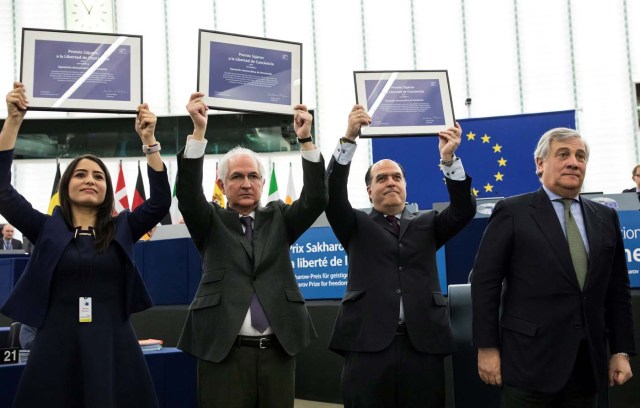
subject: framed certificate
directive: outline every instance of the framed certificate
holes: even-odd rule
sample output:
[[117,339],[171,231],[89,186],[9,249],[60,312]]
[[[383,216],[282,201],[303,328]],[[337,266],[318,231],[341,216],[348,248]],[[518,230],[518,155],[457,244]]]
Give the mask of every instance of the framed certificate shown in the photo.
[[30,110],[78,111],[94,112],[135,113],[142,100],[142,36],[80,32],[23,28],[20,80],[25,85]]
[[292,107],[302,102],[302,44],[269,39],[252,37],[200,29],[199,35],[198,83],[197,90],[205,94],[204,101],[209,107],[222,110],[287,114],[293,114]]
[[382,137],[405,136],[436,135],[441,131],[454,126],[455,122],[447,71],[355,71],[354,75],[357,103],[363,105],[372,119],[372,124],[361,127],[361,137]]

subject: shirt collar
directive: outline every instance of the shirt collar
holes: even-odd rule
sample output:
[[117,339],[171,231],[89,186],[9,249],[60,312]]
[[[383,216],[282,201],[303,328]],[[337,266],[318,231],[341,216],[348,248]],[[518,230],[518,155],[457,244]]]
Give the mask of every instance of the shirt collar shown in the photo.
[[[557,200],[561,200],[565,198],[570,198],[572,197],[563,197],[553,192],[543,185],[542,187],[552,202]],[[575,201],[580,202],[580,197],[579,195],[577,196],[572,198]]]

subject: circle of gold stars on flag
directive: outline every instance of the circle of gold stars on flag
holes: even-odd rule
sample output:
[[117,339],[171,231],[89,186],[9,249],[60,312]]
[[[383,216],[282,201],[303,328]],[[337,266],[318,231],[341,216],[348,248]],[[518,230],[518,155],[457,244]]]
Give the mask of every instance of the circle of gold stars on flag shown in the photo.
[[497,185],[505,180],[505,172],[509,161],[503,157],[503,146],[496,142],[491,142],[491,136],[486,133],[476,139],[477,135],[471,131],[466,134],[467,142],[471,143],[476,142],[480,144],[477,149],[485,147],[490,148],[489,153],[495,156],[496,170],[495,172],[491,171],[493,178],[491,179],[480,180],[481,185],[478,190],[475,185],[471,187],[473,195],[477,197],[481,195],[487,196],[494,192],[494,189]]

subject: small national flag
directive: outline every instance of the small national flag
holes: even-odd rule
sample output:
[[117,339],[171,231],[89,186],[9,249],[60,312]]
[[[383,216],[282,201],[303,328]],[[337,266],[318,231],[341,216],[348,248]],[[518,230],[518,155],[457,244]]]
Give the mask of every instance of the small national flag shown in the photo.
[[216,163],[216,176],[215,180],[213,193],[212,198],[212,202],[218,203],[217,204],[221,207],[225,208],[225,198],[221,188],[219,187],[218,182],[219,178],[218,171],[218,163]]
[[115,194],[115,212],[118,213],[125,210],[125,209],[129,209],[129,205],[125,182],[123,172],[122,165],[122,161],[120,161],[119,168],[119,173],[117,181],[116,189]]
[[140,168],[140,163],[138,160],[138,174],[134,191],[131,209],[133,211],[146,200],[146,196]]
[[50,215],[52,214],[55,207],[59,205],[59,184],[61,177],[60,166],[60,162],[56,162],[57,166],[56,173],[54,179],[51,195],[47,213]]
[[292,204],[294,200],[295,202],[296,197],[295,188],[293,180],[292,168],[292,164],[290,163],[289,175],[287,189],[285,201],[286,204]]
[[272,169],[272,170],[269,187],[267,202],[275,201],[279,200],[278,186],[277,183],[275,171],[275,164],[274,162]]

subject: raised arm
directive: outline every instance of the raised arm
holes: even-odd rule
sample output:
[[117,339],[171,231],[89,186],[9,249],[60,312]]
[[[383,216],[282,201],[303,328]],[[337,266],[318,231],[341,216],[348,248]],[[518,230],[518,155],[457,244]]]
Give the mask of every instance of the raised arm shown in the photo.
[[157,120],[156,115],[149,110],[149,106],[145,103],[138,106],[138,113],[135,122],[135,129],[139,136],[143,145],[150,151],[146,154],[147,158],[150,193],[149,198],[140,206],[135,209],[129,218],[129,223],[131,227],[132,237],[137,239],[157,225],[168,212],[171,204],[171,192],[166,171],[160,156],[158,143],[155,138],[155,131]]
[[19,82],[14,82],[13,88],[6,96],[6,100],[8,115],[0,132],[0,214],[23,233],[32,242],[36,244],[40,229],[48,216],[34,209],[28,201],[14,189],[11,183],[11,166],[13,159],[13,151],[19,130],[24,118],[28,104],[23,84]]
[[325,212],[329,222],[336,236],[345,248],[348,248],[348,243],[356,221],[356,216],[348,198],[347,184],[351,161],[356,148],[356,140],[360,133],[360,127],[370,125],[371,119],[362,105],[354,105],[348,116],[348,123],[345,135],[340,141],[327,168],[328,179],[329,202]]
[[313,142],[311,132],[313,118],[304,104],[294,105],[294,129],[298,138],[302,154],[303,187],[299,198],[290,205],[285,207],[285,214],[290,242],[295,242],[313,223],[324,210],[328,199],[327,195],[325,165],[321,154]]
[[155,114],[149,110],[149,105],[145,103],[138,106],[138,111],[135,124],[135,128],[141,140],[142,144],[148,148],[150,152],[146,154],[149,167],[156,171],[163,171],[165,168],[160,156],[159,145],[155,137],[155,130],[157,122],[157,118]]
[[14,148],[19,130],[22,123],[28,107],[28,103],[23,84],[19,82],[14,82],[12,90],[6,95],[6,101],[8,114],[3,126],[2,131],[0,131],[0,151],[10,150]]
[[[204,93],[196,92],[191,95],[186,107],[194,125],[194,129],[184,149],[179,152],[177,162],[178,168],[176,186],[176,193],[179,203],[179,208],[191,235],[198,248],[203,247],[210,228],[211,214],[212,209],[204,194],[202,187],[203,171],[205,134],[208,121],[208,108],[203,99]],[[199,152],[190,151],[191,146]]]

